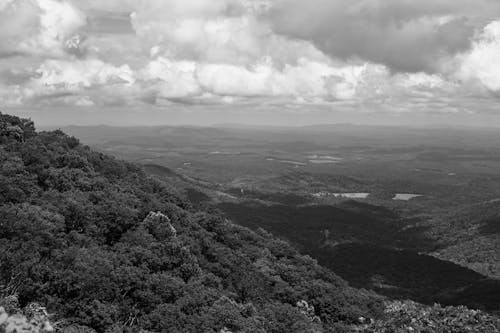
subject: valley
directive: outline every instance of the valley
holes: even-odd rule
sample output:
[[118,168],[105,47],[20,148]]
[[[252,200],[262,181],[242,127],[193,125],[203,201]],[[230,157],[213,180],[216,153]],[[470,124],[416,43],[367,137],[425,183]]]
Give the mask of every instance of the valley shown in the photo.
[[123,159],[143,164],[147,172],[167,182],[196,207],[221,211],[228,219],[254,230],[264,229],[289,241],[303,253],[336,272],[353,286],[366,288],[396,299],[410,299],[429,304],[437,303],[453,305],[462,304],[491,311],[500,311],[500,236],[499,232],[500,212],[500,136],[496,131],[485,129],[477,130],[460,128],[430,129],[357,126],[347,124],[286,128],[231,128],[223,125],[205,128],[169,126],[117,128],[103,126],[91,127],[66,127],[64,131],[79,138],[91,147]]

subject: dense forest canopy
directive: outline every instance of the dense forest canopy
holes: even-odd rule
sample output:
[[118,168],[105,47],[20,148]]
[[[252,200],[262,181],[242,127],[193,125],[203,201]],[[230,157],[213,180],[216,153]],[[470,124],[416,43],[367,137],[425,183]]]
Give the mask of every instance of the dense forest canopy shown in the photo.
[[[485,314],[451,308],[428,311],[418,306],[401,306],[388,312],[385,299],[370,292],[353,288],[332,272],[318,265],[315,260],[300,254],[286,242],[275,238],[264,230],[254,232],[231,223],[215,211],[197,211],[167,184],[149,176],[138,166],[114,159],[80,144],[78,140],[59,131],[36,133],[33,122],[0,113],[0,333],[8,317],[3,312],[12,313],[30,308],[35,304],[43,305],[61,330],[69,332],[83,331],[114,332],[146,330],[160,332],[328,332],[359,330],[378,332],[392,332],[391,328],[413,324],[408,311],[425,319],[437,313],[442,317],[434,320],[435,325],[482,327],[483,331],[493,332],[499,328],[497,319]],[[444,318],[450,315],[457,317],[453,323],[446,324]]]
[[[332,327],[338,322],[353,323],[361,316],[373,317],[381,311],[380,300],[373,295],[347,287],[346,283],[308,257],[301,256],[285,242],[274,239],[266,233],[257,234],[232,224],[215,214],[195,212],[166,185],[149,177],[138,167],[95,152],[79,144],[78,140],[59,131],[36,133],[32,122],[3,114],[0,121],[1,163],[0,186],[0,282],[5,293],[17,293],[21,307],[35,300],[70,323],[78,323],[102,331],[119,324],[161,331],[193,332],[218,331],[222,329],[278,332],[299,330],[321,326]],[[315,310],[313,318],[303,311],[298,302],[305,302]]]

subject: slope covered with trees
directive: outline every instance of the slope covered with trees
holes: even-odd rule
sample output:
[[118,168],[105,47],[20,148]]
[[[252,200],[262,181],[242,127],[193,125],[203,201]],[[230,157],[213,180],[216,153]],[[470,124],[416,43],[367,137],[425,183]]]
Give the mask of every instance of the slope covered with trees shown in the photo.
[[[0,114],[0,308],[0,332],[7,331],[10,322],[19,320],[20,326],[31,317],[25,311],[35,304],[41,304],[50,313],[57,329],[68,332],[114,332],[147,330],[158,332],[331,332],[366,329],[391,330],[396,324],[385,320],[388,315],[382,298],[370,292],[351,288],[346,282],[308,257],[301,255],[287,243],[276,239],[262,229],[256,232],[233,224],[214,212],[197,212],[165,183],[148,177],[139,167],[93,151],[60,131],[37,133],[31,121]],[[494,328],[498,323],[495,318],[484,315],[490,326]],[[12,313],[23,309],[28,319],[20,319]],[[37,326],[33,330],[46,330]]]
[[[143,328],[156,331],[195,332],[218,331],[222,329],[275,332],[311,331],[356,322],[360,316],[374,317],[381,312],[380,299],[372,294],[350,288],[344,281],[306,256],[302,256],[286,243],[275,239],[265,232],[255,233],[232,224],[217,215],[204,212],[195,212],[165,184],[146,176],[140,168],[93,151],[79,144],[78,140],[59,131],[37,133],[32,122],[3,114],[0,119],[0,274],[3,296],[17,294],[21,307],[33,302],[43,304],[67,324],[76,323],[104,331],[117,325]],[[314,309],[312,314],[303,308]]]

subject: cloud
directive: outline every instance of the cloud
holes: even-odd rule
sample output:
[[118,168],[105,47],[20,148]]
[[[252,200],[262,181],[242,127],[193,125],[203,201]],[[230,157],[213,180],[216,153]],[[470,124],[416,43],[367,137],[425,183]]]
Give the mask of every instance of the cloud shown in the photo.
[[392,75],[386,66],[370,64],[349,65],[316,61],[303,57],[293,65],[277,66],[269,56],[253,66],[213,63],[204,63],[188,60],[174,60],[159,56],[140,69],[133,70],[128,65],[116,66],[97,59],[77,60],[46,60],[35,72],[10,72],[7,88],[12,94],[0,94],[4,103],[38,105],[104,106],[147,104],[164,105],[164,101],[179,103],[241,103],[247,101],[258,103],[264,100],[301,105],[308,104],[338,103],[342,101],[351,101],[363,107],[374,108],[385,106],[400,110],[402,105],[421,105],[439,102],[443,98],[452,96],[457,89],[457,85],[447,81],[442,75],[419,73],[403,73]]
[[0,84],[9,85],[20,85],[25,83],[32,78],[33,72],[27,69],[17,68],[10,68],[6,69],[0,70]]
[[358,80],[363,71],[363,66],[357,66],[336,68],[323,63],[314,62],[307,59],[299,59],[298,64],[293,66],[289,65],[284,66],[282,70],[277,70],[270,59],[266,62],[260,63],[249,69],[232,65],[210,65],[202,66],[197,73],[200,83],[206,90],[218,95],[255,96],[266,96],[306,98],[346,99],[352,97]]
[[86,17],[82,12],[65,1],[51,0],[3,0],[0,4],[0,20],[1,24],[0,35],[0,56],[4,57],[18,54],[42,56],[61,56],[69,49],[77,48],[74,37],[78,30],[86,25]]
[[[287,65],[279,69],[269,58],[249,68],[241,65],[204,63],[183,60],[178,61],[160,57],[149,62],[144,68],[133,70],[127,65],[115,66],[97,59],[77,60],[48,60],[42,63],[34,73],[10,73],[11,78],[6,86],[10,88],[12,92],[20,90],[21,98],[28,104],[34,104],[49,100],[72,105],[91,102],[97,105],[104,105],[143,101],[154,103],[164,100],[210,99],[224,102],[231,101],[235,98],[253,99],[258,98],[278,98],[301,102],[315,102],[325,100],[343,100],[355,98],[364,78],[376,69],[369,65],[336,66],[303,58],[294,65]],[[15,84],[22,79],[23,84]]]
[[[46,104],[87,106],[111,104],[118,104],[122,101],[132,97],[133,87],[136,79],[132,70],[126,65],[116,67],[97,59],[89,59],[85,60],[45,60],[36,71],[31,73],[31,77],[22,84],[10,84],[0,87],[4,92],[3,103],[12,105],[12,98],[7,99],[5,91],[9,92],[16,97],[15,101],[28,105],[41,105]],[[23,79],[28,75],[23,72]]]
[[267,26],[256,20],[239,1],[231,0],[194,0],[189,2],[178,0],[169,0],[165,1],[153,0],[146,5],[138,7],[131,17],[133,26],[137,35],[144,43],[146,50],[154,46],[163,55],[171,58],[209,62],[248,64],[257,60],[265,54],[265,45],[274,35]]
[[481,99],[499,93],[500,21],[489,22],[486,17],[500,15],[500,1],[480,0],[473,3],[467,0],[353,0],[348,2],[339,0],[191,0],[0,0],[0,58],[7,59],[0,66],[0,103],[7,105],[65,105],[83,107],[154,105],[163,107],[176,103],[193,104],[200,103],[289,106],[322,105],[349,107],[353,109],[409,111],[414,110],[461,110],[460,103],[469,108],[473,103],[463,97]]
[[142,71],[142,78],[144,82],[146,93],[144,97],[148,96],[154,100],[158,98],[171,99],[189,97],[199,96],[202,92],[201,88],[195,76],[197,65],[194,61],[179,61],[175,62],[165,58],[160,57],[150,62]]
[[275,32],[296,38],[311,40],[320,49],[333,57],[344,59],[360,58],[367,61],[387,65],[391,70],[400,72],[439,71],[440,62],[468,48],[477,24],[490,15],[500,15],[500,2],[488,0],[480,0],[473,2],[462,0],[423,0],[419,1],[401,0],[354,0],[349,2],[338,0],[313,0],[309,1],[277,0],[267,17]]
[[117,67],[111,65],[103,62],[97,59],[89,59],[84,61],[76,60],[71,61],[49,60],[43,63],[37,70],[37,78],[31,80],[41,86],[52,87],[63,87],[67,88],[76,87],[82,87],[86,88],[97,85],[120,84],[133,84],[135,79],[131,70],[128,65]]
[[275,66],[270,58],[249,68],[239,65],[226,64],[198,63],[191,61],[174,61],[160,57],[150,63],[142,73],[141,78],[146,82],[152,83],[149,87],[151,92],[158,98],[172,99],[177,98],[212,96],[218,96],[222,99],[230,96],[240,98],[255,98],[259,97],[272,98],[288,98],[294,100],[337,100],[353,98],[360,81],[369,70],[366,65],[341,67],[337,67],[303,58],[295,65],[287,65],[280,69]]
[[301,104],[336,103],[342,101],[354,101],[370,104],[382,104],[388,101],[417,100],[433,100],[452,95],[457,88],[456,84],[449,82],[441,75],[420,73],[392,75],[385,66],[366,63],[358,65],[336,65],[332,63],[317,62],[306,58],[300,58],[295,65],[276,66],[269,57],[251,67],[229,64],[198,63],[193,61],[176,61],[161,57],[154,60],[143,70],[136,75],[150,98],[157,101],[163,99],[180,101],[211,97],[223,102],[246,99],[255,100],[267,99]]
[[496,94],[500,94],[500,21],[493,21],[486,26],[481,33],[474,40],[471,50],[460,55],[457,58],[459,65],[457,77],[462,80],[467,81],[472,84],[477,84]]

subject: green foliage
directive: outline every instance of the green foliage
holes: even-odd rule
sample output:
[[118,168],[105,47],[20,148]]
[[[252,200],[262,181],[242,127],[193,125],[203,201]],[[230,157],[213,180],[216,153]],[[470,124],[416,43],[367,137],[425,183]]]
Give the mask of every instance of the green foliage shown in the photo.
[[94,329],[99,332],[118,331],[126,327],[135,330],[144,329],[161,332],[218,332],[224,329],[234,332],[318,332],[333,326],[337,322],[354,323],[360,315],[375,317],[381,312],[381,301],[377,296],[350,288],[345,282],[310,258],[302,256],[287,243],[275,239],[265,232],[258,234],[230,223],[215,213],[196,212],[185,202],[171,192],[168,185],[149,177],[139,167],[90,150],[60,131],[35,133],[32,122],[2,115],[0,122],[0,283],[9,294],[18,293],[21,308],[32,302],[44,304],[55,317],[73,330]]
[[[317,205],[298,206],[257,204],[253,202],[224,203],[216,205],[231,219],[241,225],[254,229],[262,227],[291,241],[305,253],[310,255],[322,265],[332,270],[354,287],[372,290],[382,295],[396,299],[409,299],[426,304],[465,305],[469,307],[489,311],[500,311],[500,280],[486,280],[486,276],[465,267],[449,261],[440,260],[432,256],[417,252],[413,249],[400,250],[412,244],[427,244],[412,228],[404,228],[393,213],[388,209],[357,202],[349,201],[337,206]],[[484,257],[488,256],[491,263],[500,263],[500,242],[492,240],[486,242],[478,236],[468,251],[455,251],[474,258],[478,253]],[[465,242],[459,245],[465,247]]]
[[389,303],[386,309],[387,320],[377,321],[365,326],[363,331],[369,333],[395,333],[418,332],[426,333],[443,332],[463,333],[470,332],[492,333],[500,331],[500,319],[476,310],[470,310],[464,307],[442,307],[436,304],[432,307],[428,307],[412,302],[398,302]]
[[[262,230],[256,232],[230,223],[216,212],[198,212],[171,191],[169,185],[149,177],[139,167],[90,150],[60,131],[35,133],[32,122],[0,114],[0,291],[3,295],[0,304],[14,312],[23,307],[24,316],[0,311],[0,332],[12,332],[12,325],[26,327],[28,332],[42,332],[50,330],[45,309],[32,302],[45,305],[64,332],[76,333],[105,332],[274,332],[336,332],[349,331],[396,332],[415,316],[419,320],[436,320],[444,332],[467,325],[460,317],[463,312],[469,319],[473,313],[464,308],[405,308],[401,311],[388,311],[386,320],[375,320],[384,314],[381,298],[367,291],[353,289],[344,281],[309,257],[300,255],[293,247]],[[477,318],[487,330],[494,321],[481,313]],[[458,321],[448,322],[445,317],[459,315]]]

